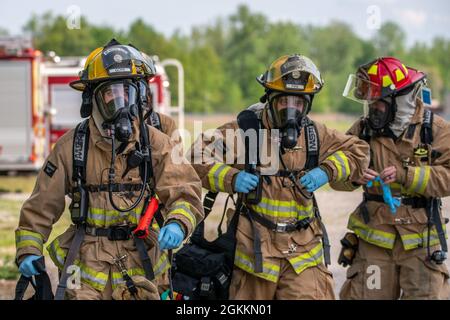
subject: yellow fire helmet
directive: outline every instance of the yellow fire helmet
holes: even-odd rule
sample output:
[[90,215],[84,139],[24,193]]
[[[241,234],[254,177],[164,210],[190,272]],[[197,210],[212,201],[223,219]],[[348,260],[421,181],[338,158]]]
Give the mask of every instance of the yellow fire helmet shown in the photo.
[[80,79],[70,83],[71,87],[77,90],[83,91],[88,84],[94,84],[105,81],[114,79],[135,78],[152,78],[156,73],[155,67],[153,62],[149,57],[145,57],[135,48],[131,45],[122,45],[113,38],[106,46],[97,48],[87,57],[84,68],[80,73]]
[[299,54],[295,54],[291,55],[285,55],[280,57],[273,62],[265,73],[256,79],[263,86],[269,90],[295,94],[314,94],[318,92],[322,89],[324,82],[318,69],[314,63],[307,57]]

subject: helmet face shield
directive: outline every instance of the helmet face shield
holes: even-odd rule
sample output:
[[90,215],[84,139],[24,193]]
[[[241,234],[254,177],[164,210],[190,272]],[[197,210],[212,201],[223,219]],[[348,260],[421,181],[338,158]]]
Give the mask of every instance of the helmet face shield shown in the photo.
[[122,109],[128,108],[133,116],[137,116],[137,111],[138,91],[135,85],[129,81],[111,81],[100,84],[94,91],[95,98],[100,112],[105,121],[111,121],[115,119]]
[[362,74],[354,75],[356,74],[350,74],[342,96],[363,104],[366,102],[371,103],[381,98],[381,87],[375,83],[368,80],[364,78]]
[[278,95],[271,100],[271,104],[273,112],[274,124],[277,128],[283,128],[289,123],[299,123],[302,117],[306,113],[309,102],[303,96],[293,95]]

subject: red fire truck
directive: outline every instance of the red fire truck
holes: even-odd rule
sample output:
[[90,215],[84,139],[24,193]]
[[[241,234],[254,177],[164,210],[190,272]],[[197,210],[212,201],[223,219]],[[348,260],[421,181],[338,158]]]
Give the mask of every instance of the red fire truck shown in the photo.
[[40,51],[33,49],[31,39],[22,38],[2,37],[0,41],[0,171],[34,171],[41,167],[45,158],[48,123],[44,107],[43,94],[43,78],[41,73],[42,65],[42,55]]
[[[0,38],[0,172],[11,171],[33,171],[39,169],[57,139],[81,121],[80,111],[81,99],[81,93],[71,88],[68,84],[77,78],[84,65],[85,60],[80,57],[59,57],[51,51],[45,58],[38,50],[33,49],[31,40],[20,38]],[[149,83],[153,95],[155,111],[177,116],[180,130],[184,129],[183,84],[183,72],[181,64],[176,60],[170,59],[161,62],[154,56],[157,74]],[[175,66],[178,70],[179,106],[171,106],[171,97],[169,89],[169,80],[165,70],[165,66]]]
[[56,141],[66,132],[82,120],[80,114],[80,106],[81,98],[80,93],[69,86],[69,83],[78,79],[79,72],[83,69],[84,63],[84,58],[72,57],[61,58],[50,52],[49,57],[51,58],[44,62],[43,75],[46,80],[46,101],[47,109],[51,115],[50,124],[49,147],[51,149]]

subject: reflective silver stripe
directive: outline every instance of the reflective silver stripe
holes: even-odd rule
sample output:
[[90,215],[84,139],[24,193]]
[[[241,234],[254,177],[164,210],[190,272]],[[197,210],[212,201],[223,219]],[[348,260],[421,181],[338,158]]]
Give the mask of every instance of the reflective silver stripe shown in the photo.
[[393,246],[395,241],[396,240],[386,238],[381,235],[376,233],[371,230],[367,230],[360,228],[358,228],[358,232],[359,230],[367,239],[363,239],[366,240],[368,239],[372,240],[377,241],[375,242],[385,243]]
[[164,272],[166,267],[169,265],[169,261],[167,257],[165,257],[163,261],[159,267],[155,270],[154,271],[155,277],[159,276],[160,275]]
[[31,235],[26,235],[22,236],[18,236],[17,238],[19,240],[17,240],[18,242],[27,241],[27,240],[36,242],[41,244],[43,243],[42,239],[39,238]]
[[306,215],[311,214],[311,210],[308,211],[298,210],[296,206],[294,205],[289,207],[283,206],[277,206],[270,204],[262,202],[259,202],[257,206],[267,210],[269,211],[282,212],[287,212],[285,213],[294,212],[300,214],[300,213]]
[[[418,236],[417,237],[411,238],[405,237],[401,237],[403,242],[404,246],[409,248],[421,246],[426,246],[428,241],[428,235],[429,234],[426,233],[422,234],[413,234]],[[439,241],[439,237],[436,233],[436,231],[432,231],[430,237],[430,243],[432,244],[437,241]]]
[[221,191],[220,187],[219,186],[219,176],[221,172],[227,168],[227,165],[223,164],[221,164],[216,170],[214,173],[213,178],[214,176],[214,186],[216,191]]
[[356,233],[360,237],[364,240],[375,245],[389,249],[393,248],[396,236],[393,234],[386,232],[374,229],[371,228],[359,221],[353,216],[350,216],[349,222],[348,224],[348,228]]
[[342,158],[340,153],[336,152],[334,155],[335,157],[339,162],[341,166],[342,172],[342,179],[346,179],[348,177],[348,173],[347,173],[345,160]]
[[424,181],[425,173],[425,169],[424,167],[420,167],[419,170],[419,177],[416,185],[415,186],[414,190],[415,192],[419,192],[423,185]]
[[[235,256],[235,260],[236,260],[240,263],[246,266],[254,272],[254,264],[250,261],[245,259],[237,254]],[[273,277],[277,278],[279,274],[279,272],[263,266],[263,273]]]
[[[114,289],[116,286],[126,282],[127,281],[123,279],[123,275],[120,273],[118,272],[116,273],[117,272],[113,273],[111,281]],[[145,275],[145,271],[142,269],[129,269],[131,270],[127,270],[127,274],[131,277],[139,275],[143,276]]]
[[115,223],[119,222],[126,221],[137,223],[138,219],[138,214],[134,211],[132,211],[120,214],[119,212],[111,213],[113,214],[98,213],[94,213],[90,211],[89,210],[87,220],[92,223],[97,224],[101,223],[101,224],[106,226]]
[[92,282],[100,284],[101,286],[105,286],[107,282],[107,281],[101,279],[89,274],[85,271],[84,272],[83,267],[79,267],[80,269],[81,278],[83,278],[87,279]]
[[[61,254],[66,253],[60,248],[58,251],[58,248],[56,248],[56,241],[53,241],[48,248],[49,254],[52,255],[53,255],[53,257],[57,259],[57,261],[60,265],[61,270],[64,265],[65,259],[65,255],[63,256],[61,256]],[[59,251],[60,250],[61,250],[61,252]]]
[[176,209],[180,209],[178,208],[184,209],[189,212],[191,211],[188,205],[187,205],[183,203],[184,204],[178,204],[172,208],[171,207],[171,211],[175,210]]
[[[319,257],[320,259],[323,255],[323,250],[321,247],[318,252],[316,254],[309,258],[303,259],[293,264],[294,269],[296,270],[303,265],[310,263],[314,263],[318,264],[319,262]],[[322,260],[321,258],[320,261]]]
[[191,212],[189,203],[183,201],[179,203],[175,203],[175,207],[170,209],[170,214],[169,212],[168,218],[169,218],[175,215],[181,215],[187,218],[194,228],[197,224],[197,220],[194,214]]

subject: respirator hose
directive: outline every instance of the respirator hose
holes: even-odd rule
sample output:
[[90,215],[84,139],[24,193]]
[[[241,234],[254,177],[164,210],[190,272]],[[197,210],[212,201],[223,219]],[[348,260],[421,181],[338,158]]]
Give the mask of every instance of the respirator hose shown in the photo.
[[142,200],[145,192],[145,188],[147,183],[147,179],[148,163],[146,162],[144,163],[144,167],[143,171],[144,175],[143,182],[138,199],[130,207],[123,209],[119,208],[115,203],[113,197],[112,185],[114,184],[115,173],[115,169],[114,167],[116,155],[115,146],[115,140],[114,135],[115,131],[112,125],[110,129],[111,130],[112,144],[112,151],[111,162],[109,170],[108,193],[110,202],[114,209],[120,212],[128,212],[136,208]]

